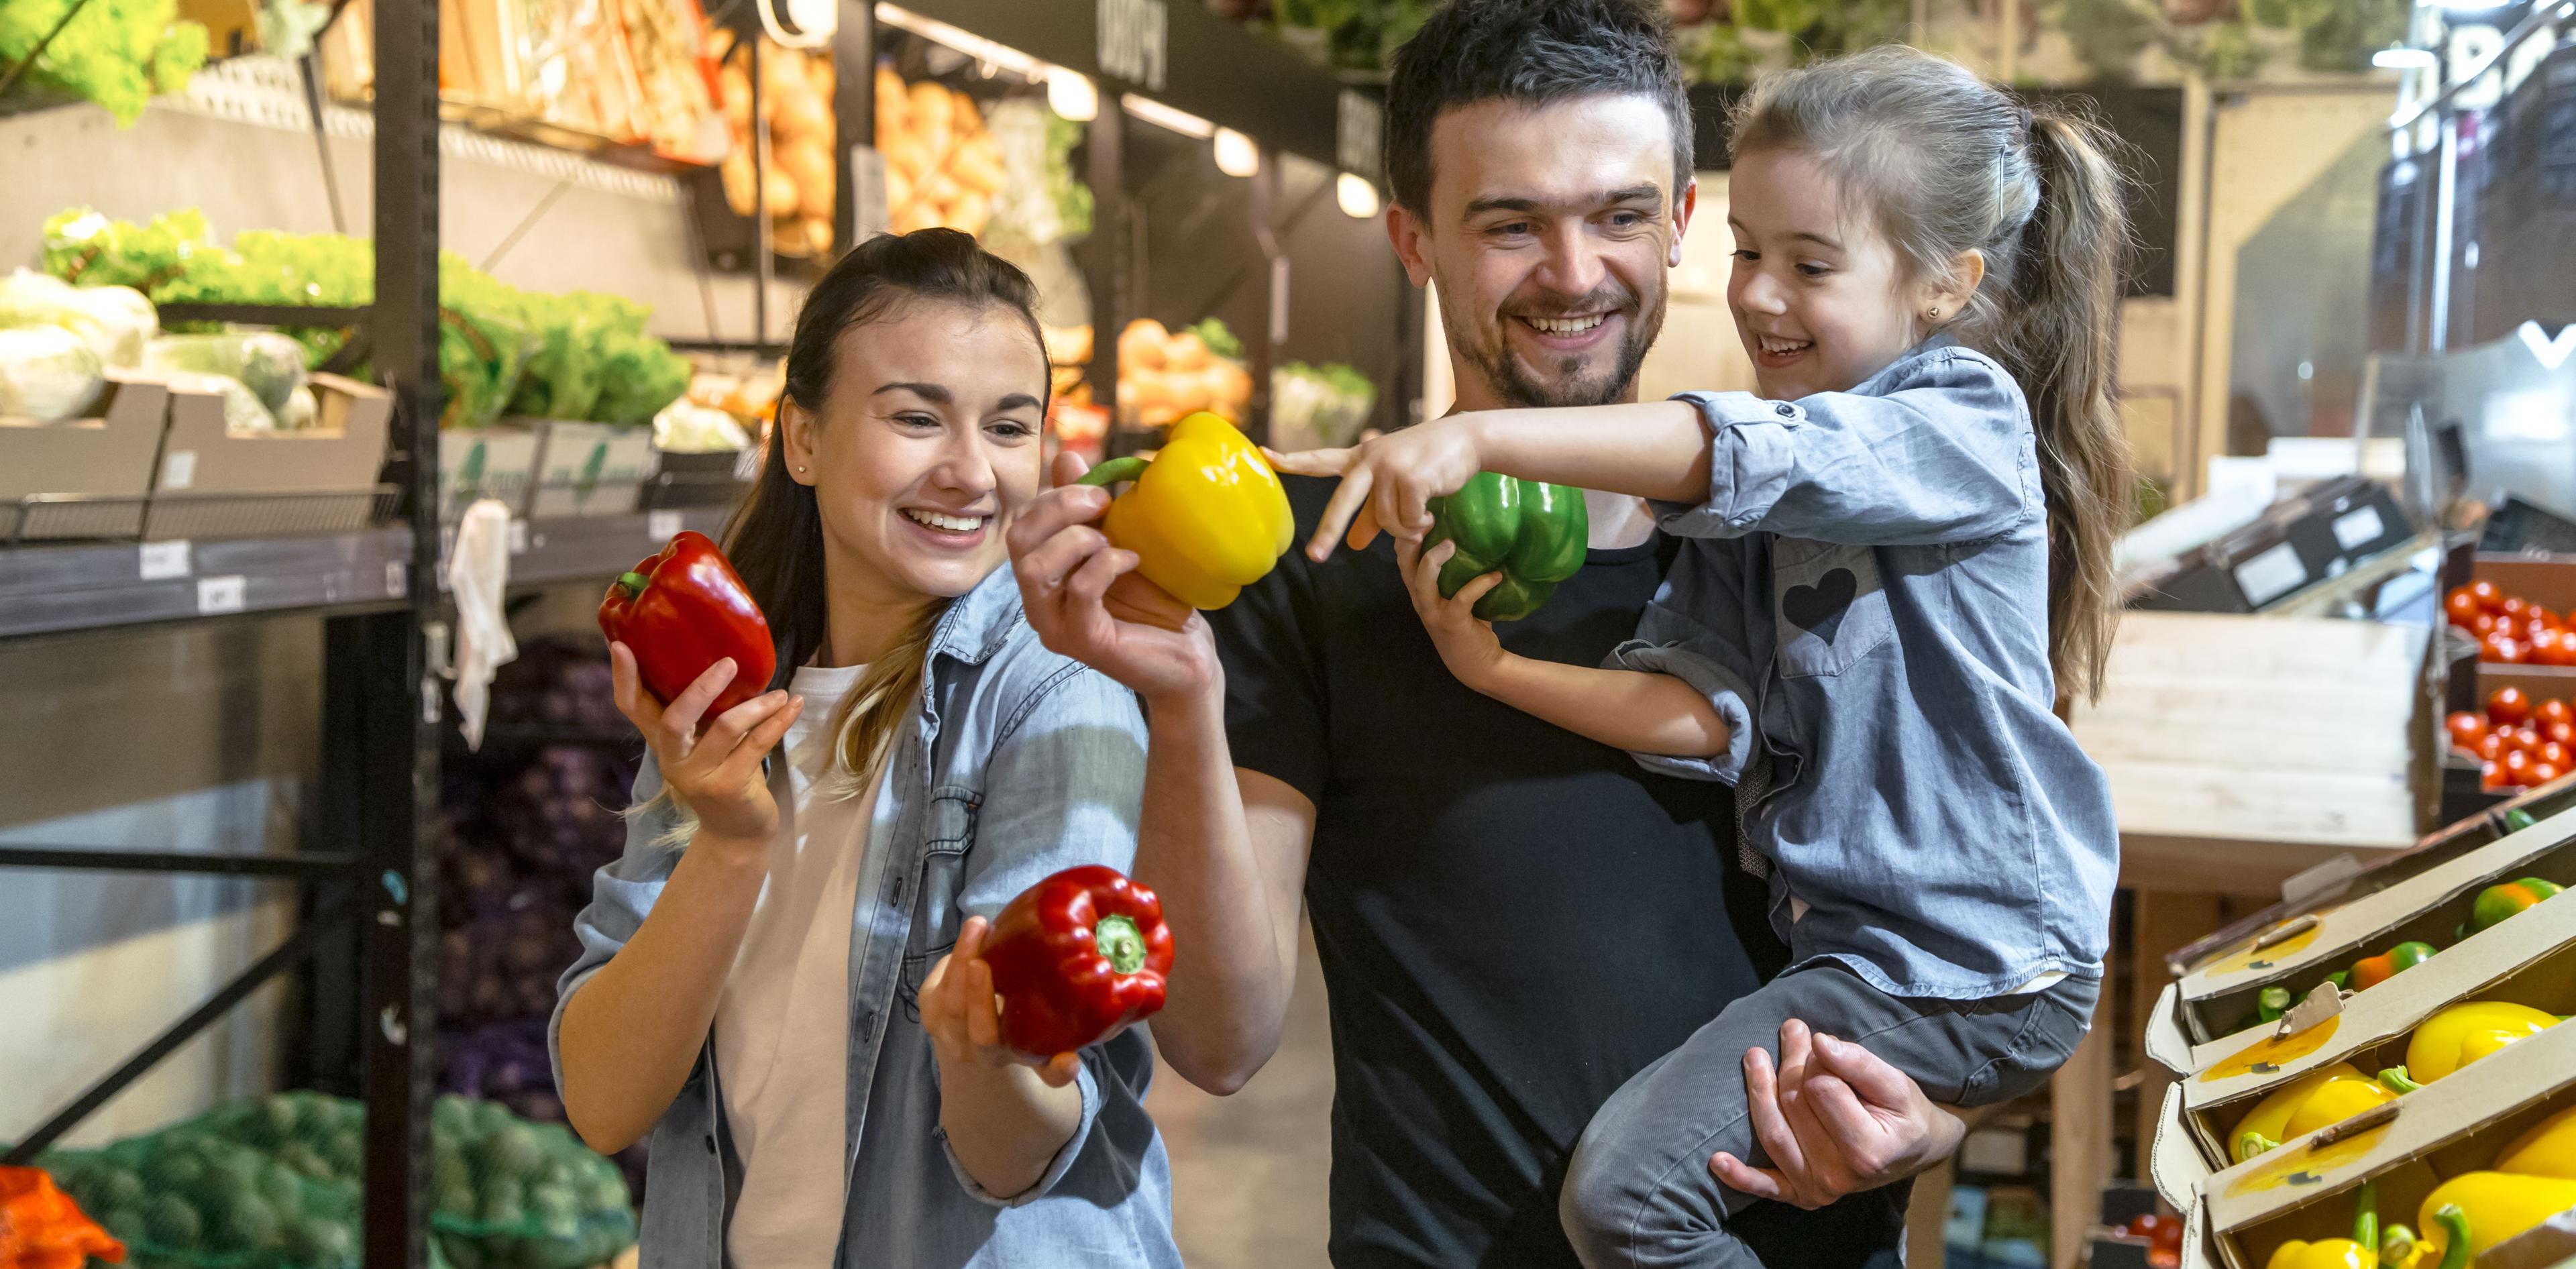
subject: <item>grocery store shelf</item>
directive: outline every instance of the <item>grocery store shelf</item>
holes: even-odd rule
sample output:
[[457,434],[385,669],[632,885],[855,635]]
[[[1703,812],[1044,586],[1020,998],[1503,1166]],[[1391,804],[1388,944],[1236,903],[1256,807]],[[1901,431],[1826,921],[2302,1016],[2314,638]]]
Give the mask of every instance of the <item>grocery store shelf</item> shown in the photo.
[[324,877],[346,874],[357,866],[357,856],[340,853],[255,853],[153,850],[70,846],[8,845],[0,845],[0,866],[44,869],[208,874],[289,878]]
[[[240,615],[271,615],[302,611],[353,612],[401,605],[406,599],[412,537],[402,525],[355,532],[210,541],[0,548],[0,639]],[[730,508],[714,507],[613,516],[523,521],[513,531],[512,587],[537,587],[613,576],[655,550],[673,533],[687,528],[712,535],[720,531]]]

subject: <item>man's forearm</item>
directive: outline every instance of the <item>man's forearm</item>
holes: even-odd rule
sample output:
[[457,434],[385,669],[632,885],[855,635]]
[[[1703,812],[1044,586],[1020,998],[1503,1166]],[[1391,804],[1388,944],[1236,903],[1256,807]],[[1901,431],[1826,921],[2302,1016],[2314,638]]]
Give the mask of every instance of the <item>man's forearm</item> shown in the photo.
[[1137,878],[1159,894],[1177,950],[1165,1007],[1151,1025],[1159,1048],[1181,1075],[1211,1092],[1231,1093],[1265,1062],[1277,1045],[1294,981],[1297,948],[1293,881],[1284,905],[1256,850],[1225,732],[1221,685],[1203,696],[1149,706],[1149,750],[1136,863]]
[[1668,675],[1565,664],[1508,654],[1470,686],[1498,701],[1597,742],[1630,752],[1704,758],[1726,753],[1730,731],[1713,706],[1685,681]]
[[1528,479],[1672,502],[1699,503],[1709,496],[1709,437],[1696,408],[1682,401],[1657,401],[1589,407],[1544,408],[1481,412],[1471,416],[1479,457],[1486,470]]

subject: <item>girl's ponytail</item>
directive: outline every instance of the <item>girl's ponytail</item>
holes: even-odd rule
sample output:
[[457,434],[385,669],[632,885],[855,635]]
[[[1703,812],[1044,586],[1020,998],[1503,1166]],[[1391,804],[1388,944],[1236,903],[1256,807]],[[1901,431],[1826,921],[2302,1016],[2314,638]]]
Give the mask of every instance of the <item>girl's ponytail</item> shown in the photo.
[[2120,171],[2107,156],[2111,145],[2098,125],[2076,116],[2044,111],[2031,115],[2029,153],[2039,188],[2037,205],[2023,229],[2006,299],[1997,307],[1994,350],[2020,381],[2032,411],[2050,520],[2050,644],[2059,693],[2068,699],[2097,697],[2120,611],[2113,585],[2112,546],[2126,525],[2133,482],[2124,427],[2116,404],[2117,344],[2122,261],[2130,239]]

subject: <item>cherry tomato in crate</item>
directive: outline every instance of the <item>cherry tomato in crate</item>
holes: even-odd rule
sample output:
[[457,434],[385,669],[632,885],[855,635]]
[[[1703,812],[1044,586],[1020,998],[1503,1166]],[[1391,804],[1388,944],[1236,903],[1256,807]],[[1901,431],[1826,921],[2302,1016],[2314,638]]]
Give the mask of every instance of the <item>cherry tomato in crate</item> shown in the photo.
[[2451,624],[2468,627],[2474,619],[2485,610],[2468,588],[2464,586],[2453,589],[2445,599],[2445,613]]
[[2535,760],[2552,764],[2563,770],[2569,766],[2570,748],[2559,742],[2545,740],[2532,751]]
[[2494,613],[2481,611],[2468,623],[2472,635],[2481,639],[2495,632],[2501,628],[2499,620]]
[[2500,758],[2502,754],[2511,748],[2510,728],[2500,728],[2491,731],[2478,742],[2474,749],[2481,758],[2492,761]]
[[2547,742],[2537,729],[2528,725],[2513,728],[2508,739],[2509,747],[2536,756],[2541,746]]
[[2499,615],[2513,620],[2518,623],[2524,619],[2530,608],[2528,601],[2518,596],[2507,596],[2502,599],[2497,607]]
[[2532,711],[2533,720],[2539,724],[2558,722],[2576,722],[2576,707],[2572,707],[2566,699],[2551,698],[2535,702]]
[[2479,715],[2468,711],[2451,713],[2446,720],[2446,724],[2451,744],[2458,748],[2474,752],[2489,733],[2488,721]]
[[2467,588],[2485,611],[2497,612],[2504,597],[2498,588],[2491,581],[2481,579],[2472,581]]
[[2481,639],[2481,660],[2491,663],[2520,664],[2526,659],[2526,650],[2523,644],[2500,628]]
[[2517,749],[2506,752],[2499,760],[2504,782],[2509,785],[2528,787],[2530,783],[2530,771],[2535,759],[2526,751]]
[[2542,730],[2546,738],[2576,750],[2576,722],[2558,722],[2549,724]]
[[2563,766],[2543,760],[2539,760],[2532,763],[2527,773],[2527,780],[2531,786],[2545,785],[2560,778],[2563,773]]
[[2520,725],[2532,716],[2533,706],[2528,696],[2517,687],[2505,686],[2491,693],[2487,705],[2487,712],[2490,722],[2501,725]]
[[2564,667],[2576,667],[2576,630],[2561,629],[2553,632],[2557,636],[2552,646],[2535,650],[2537,654],[2533,659],[2541,664]]
[[2491,791],[2501,788],[2503,778],[2501,764],[2496,760],[2491,758],[2483,761],[2481,765],[2481,790]]

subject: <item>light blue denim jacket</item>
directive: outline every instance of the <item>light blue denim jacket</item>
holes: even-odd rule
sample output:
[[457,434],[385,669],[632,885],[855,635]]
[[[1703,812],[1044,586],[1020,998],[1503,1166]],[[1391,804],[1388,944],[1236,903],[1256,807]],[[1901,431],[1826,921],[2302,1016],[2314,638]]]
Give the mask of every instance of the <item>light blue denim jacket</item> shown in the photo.
[[[983,1192],[956,1162],[939,1127],[939,1093],[931,1046],[919,1023],[917,996],[929,968],[952,947],[965,915],[991,916],[1030,884],[1076,863],[1132,867],[1147,737],[1134,696],[1096,671],[1045,650],[1023,619],[1020,595],[1006,567],[950,606],[934,633],[917,726],[897,732],[854,910],[849,971],[853,989],[847,1099],[847,1199],[840,1264],[846,1267],[1147,1266],[1176,1269],[1165,1149],[1144,1107],[1152,1044],[1141,1026],[1082,1052],[1079,1126],[1032,1189],[1005,1202]],[[640,1249],[645,1269],[718,1269],[742,1174],[725,1123],[712,1041],[652,1134]],[[564,975],[549,1037],[559,1087],[561,1006],[639,929],[679,859],[670,813],[654,810],[633,819],[623,858],[596,874],[593,900],[576,921],[584,953]],[[634,787],[640,803],[661,787],[649,761]],[[771,762],[773,790],[783,794],[785,762]]]
[[[1699,506],[1659,505],[1663,528],[1689,540],[1632,640],[1612,654],[1613,666],[1675,674],[1706,693],[1732,731],[1729,752],[1712,760],[1637,755],[1651,769],[1736,784],[1760,742],[1771,754],[1770,786],[1744,813],[1746,837],[1771,862],[1772,917],[1799,964],[1830,957],[1890,994],[1963,1000],[2001,996],[2048,972],[2096,978],[2105,955],[2118,845],[2107,781],[2055,715],[2048,628],[2049,544],[2033,426],[2020,389],[1994,360],[1942,338],[1920,346],[1852,390],[1778,403],[1743,393],[1686,393],[1712,432],[1711,489]],[[1791,895],[1810,907],[1792,923]]]

